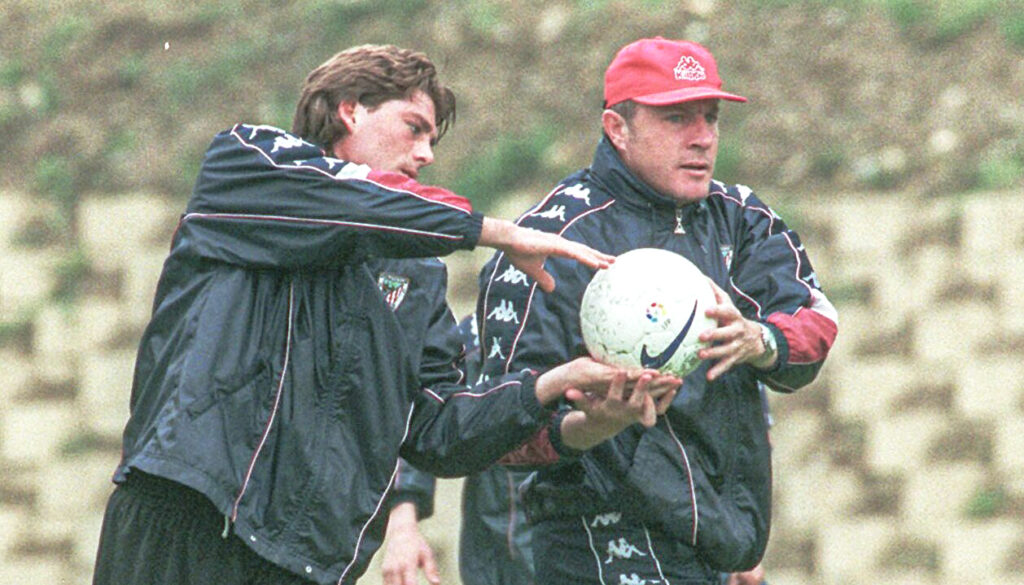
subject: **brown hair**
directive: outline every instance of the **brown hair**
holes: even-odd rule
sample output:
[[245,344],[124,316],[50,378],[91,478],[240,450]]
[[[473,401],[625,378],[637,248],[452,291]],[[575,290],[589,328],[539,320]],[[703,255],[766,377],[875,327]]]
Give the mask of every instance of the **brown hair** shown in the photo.
[[417,90],[421,90],[429,96],[434,103],[438,141],[455,121],[455,97],[452,91],[438,82],[436,68],[425,54],[389,45],[362,45],[339,52],[311,72],[304,81],[292,125],[292,133],[328,150],[347,133],[347,128],[337,115],[338,104],[347,101],[356,101],[369,109],[393,99],[407,99]]

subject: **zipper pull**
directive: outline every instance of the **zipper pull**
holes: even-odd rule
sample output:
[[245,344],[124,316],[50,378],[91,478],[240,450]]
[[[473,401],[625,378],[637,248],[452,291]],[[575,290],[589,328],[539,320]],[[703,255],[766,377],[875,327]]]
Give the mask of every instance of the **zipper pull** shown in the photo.
[[684,228],[682,224],[682,218],[683,212],[681,208],[677,207],[675,210],[676,225],[674,230],[674,234],[686,234],[686,230]]
[[222,533],[221,538],[226,540],[229,536],[230,522],[230,518],[227,514],[224,517],[224,528]]

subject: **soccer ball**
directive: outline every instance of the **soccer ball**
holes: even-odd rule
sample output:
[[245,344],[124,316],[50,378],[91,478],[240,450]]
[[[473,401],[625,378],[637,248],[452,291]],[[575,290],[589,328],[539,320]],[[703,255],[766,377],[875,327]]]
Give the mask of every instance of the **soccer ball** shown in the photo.
[[661,249],[641,248],[621,254],[609,268],[597,272],[584,292],[580,310],[580,318],[583,340],[592,357],[600,362],[626,368],[648,368],[682,377],[696,369],[700,362],[696,352],[708,344],[698,341],[699,333],[716,326],[715,321],[705,316],[705,310],[715,304],[714,292],[706,276],[693,264],[681,255]]

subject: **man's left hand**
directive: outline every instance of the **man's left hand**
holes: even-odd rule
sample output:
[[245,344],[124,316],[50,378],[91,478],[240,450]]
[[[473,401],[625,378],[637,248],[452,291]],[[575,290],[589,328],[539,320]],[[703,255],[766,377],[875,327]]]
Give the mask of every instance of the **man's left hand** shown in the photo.
[[716,320],[718,327],[701,333],[699,340],[714,344],[699,351],[698,357],[703,360],[708,359],[716,361],[707,374],[708,382],[716,379],[737,364],[759,361],[764,356],[766,349],[761,337],[761,328],[757,322],[745,319],[733,303],[727,293],[711,281],[717,304],[706,311],[707,316]]

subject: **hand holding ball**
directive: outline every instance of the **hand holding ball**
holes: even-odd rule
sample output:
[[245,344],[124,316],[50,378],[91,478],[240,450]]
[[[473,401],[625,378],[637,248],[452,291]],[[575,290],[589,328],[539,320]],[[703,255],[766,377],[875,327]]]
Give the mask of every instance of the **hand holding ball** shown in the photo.
[[707,276],[683,256],[669,251],[651,248],[640,248],[621,254],[611,267],[597,272],[583,295],[580,311],[580,318],[583,340],[594,359],[612,365],[628,368],[647,368],[682,377],[696,369],[700,362],[697,352],[708,344],[699,341],[698,337],[703,331],[716,327],[716,321],[705,316],[705,311],[716,304],[714,293]]

